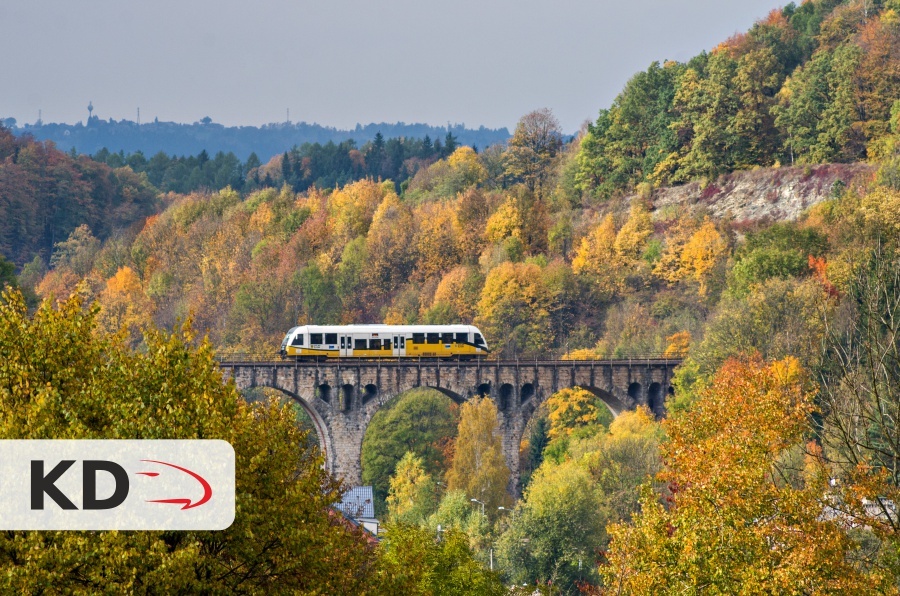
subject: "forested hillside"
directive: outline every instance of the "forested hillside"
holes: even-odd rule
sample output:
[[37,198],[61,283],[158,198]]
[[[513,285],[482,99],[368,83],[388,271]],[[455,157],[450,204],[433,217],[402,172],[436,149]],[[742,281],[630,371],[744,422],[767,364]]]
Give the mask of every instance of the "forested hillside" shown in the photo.
[[211,153],[233,153],[243,161],[254,153],[265,161],[295,145],[351,142],[360,145],[373,141],[378,133],[388,138],[399,137],[421,140],[428,136],[436,140],[450,133],[466,144],[482,147],[504,142],[511,136],[506,128],[493,129],[482,126],[476,129],[460,124],[433,126],[425,124],[387,123],[372,123],[348,129],[342,129],[303,122],[284,122],[267,124],[262,126],[224,126],[207,117],[191,124],[157,121],[144,122],[104,120],[94,115],[85,123],[68,124],[60,123],[40,123],[16,126],[15,119],[0,120],[17,134],[29,134],[40,140],[51,141],[64,150],[92,154],[105,148],[112,152],[131,153],[141,151],[149,156],[161,152],[172,155],[195,155],[203,151]]
[[212,158],[205,150],[194,156],[171,156],[161,152],[148,159],[141,150],[131,154],[113,153],[104,148],[93,155],[93,159],[116,169],[128,165],[135,173],[146,173],[148,181],[159,190],[165,192],[187,193],[199,190],[220,190],[227,187],[245,192],[286,183],[296,191],[303,191],[313,186],[320,188],[331,188],[368,177],[393,180],[397,184],[402,185],[419,171],[439,159],[450,155],[460,144],[452,132],[434,141],[426,134],[422,140],[401,137],[386,139],[378,132],[372,141],[358,147],[352,139],[338,143],[305,143],[275,156],[264,165],[253,151],[243,164],[233,153],[218,152]]
[[730,170],[780,164],[836,162],[894,158],[897,131],[895,119],[900,108],[900,4],[892,0],[852,1],[814,0],[775,11],[744,34],[739,34],[685,63],[655,63],[631,79],[609,109],[603,110],[584,138],[577,173],[580,188],[604,198],[645,183],[657,186],[703,178],[709,181]]
[[18,138],[0,126],[0,253],[19,266],[39,255],[45,261],[49,260],[56,244],[63,241],[80,225],[87,225],[99,239],[105,239],[114,231],[120,231],[156,212],[161,204],[156,191],[129,168],[111,168],[83,156],[77,158],[59,151],[50,144],[37,142],[30,138]]
[[[410,392],[380,410],[363,442],[363,478],[372,483],[388,530],[385,543],[373,551],[406,593],[440,594],[434,578],[452,568],[459,593],[503,593],[498,579],[477,566],[493,560],[506,583],[596,594],[615,584],[625,593],[895,594],[900,576],[900,446],[896,421],[900,413],[900,2],[813,0],[773,13],[742,34],[687,62],[656,64],[635,76],[592,126],[570,142],[548,109],[523,115],[507,145],[480,148],[394,139],[363,145],[309,145],[287,150],[263,165],[220,156],[187,158],[97,155],[116,169],[10,136],[0,166],[0,185],[31,179],[3,172],[48,172],[23,195],[52,203],[65,172],[103,171],[106,180],[135,180],[127,216],[67,219],[58,236],[8,246],[17,265],[52,246],[47,272],[34,264],[18,280],[48,300],[75,295],[97,307],[95,332],[142,352],[155,349],[142,328],[174,329],[188,318],[219,353],[275,354],[285,330],[299,323],[476,323],[498,357],[590,359],[658,354],[685,359],[676,372],[665,421],[645,407],[613,418],[600,398],[582,387],[558,392],[539,405],[521,440],[522,496],[506,493],[510,474],[502,455],[494,402],[477,398],[458,406],[438,393]],[[217,162],[225,173],[241,169],[241,183],[189,184],[179,193],[169,167],[217,180]],[[165,207],[130,228],[128,224],[155,204]],[[5,217],[0,229],[30,229]],[[21,163],[29,150],[49,157]]]

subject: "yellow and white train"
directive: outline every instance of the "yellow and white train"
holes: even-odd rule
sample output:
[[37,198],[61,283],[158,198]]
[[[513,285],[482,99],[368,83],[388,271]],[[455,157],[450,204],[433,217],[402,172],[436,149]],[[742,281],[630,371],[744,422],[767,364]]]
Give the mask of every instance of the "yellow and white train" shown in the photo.
[[324,358],[436,358],[471,359],[485,356],[489,351],[483,336],[478,328],[469,325],[373,325],[319,326],[310,325],[294,327],[287,332],[281,345],[280,353],[283,358],[311,359]]

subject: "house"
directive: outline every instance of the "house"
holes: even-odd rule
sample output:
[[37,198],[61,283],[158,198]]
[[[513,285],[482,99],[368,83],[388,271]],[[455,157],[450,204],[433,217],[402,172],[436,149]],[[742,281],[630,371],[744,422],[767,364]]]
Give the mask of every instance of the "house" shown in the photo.
[[341,502],[334,505],[334,508],[375,536],[378,537],[379,521],[375,518],[373,490],[371,486],[359,486],[350,488],[343,496]]

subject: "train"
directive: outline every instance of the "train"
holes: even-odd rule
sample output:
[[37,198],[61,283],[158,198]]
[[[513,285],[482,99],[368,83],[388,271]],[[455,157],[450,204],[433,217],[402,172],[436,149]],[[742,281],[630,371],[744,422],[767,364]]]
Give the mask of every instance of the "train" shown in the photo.
[[368,359],[389,358],[395,359],[412,358],[428,358],[470,360],[485,357],[489,352],[484,336],[477,327],[470,325],[401,325],[369,324],[363,325],[308,325],[293,327],[286,334],[281,345],[280,354],[283,359],[313,360],[328,358]]

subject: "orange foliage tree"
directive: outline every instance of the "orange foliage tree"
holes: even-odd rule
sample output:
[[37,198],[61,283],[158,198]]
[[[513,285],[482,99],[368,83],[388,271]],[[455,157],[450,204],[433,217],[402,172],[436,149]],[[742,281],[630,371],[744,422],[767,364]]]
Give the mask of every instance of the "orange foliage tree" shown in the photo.
[[614,586],[617,593],[694,593],[863,594],[887,587],[877,572],[867,575],[848,561],[856,546],[838,524],[823,517],[823,484],[792,477],[780,466],[787,450],[803,442],[812,408],[812,395],[803,389],[801,367],[793,358],[767,364],[758,359],[726,361],[694,407],[683,413],[675,413],[665,425],[668,437],[662,446],[666,467],[659,477],[671,487],[671,502],[665,507],[648,489],[633,525],[622,524],[611,527],[612,541],[607,564],[600,569],[608,586]]

